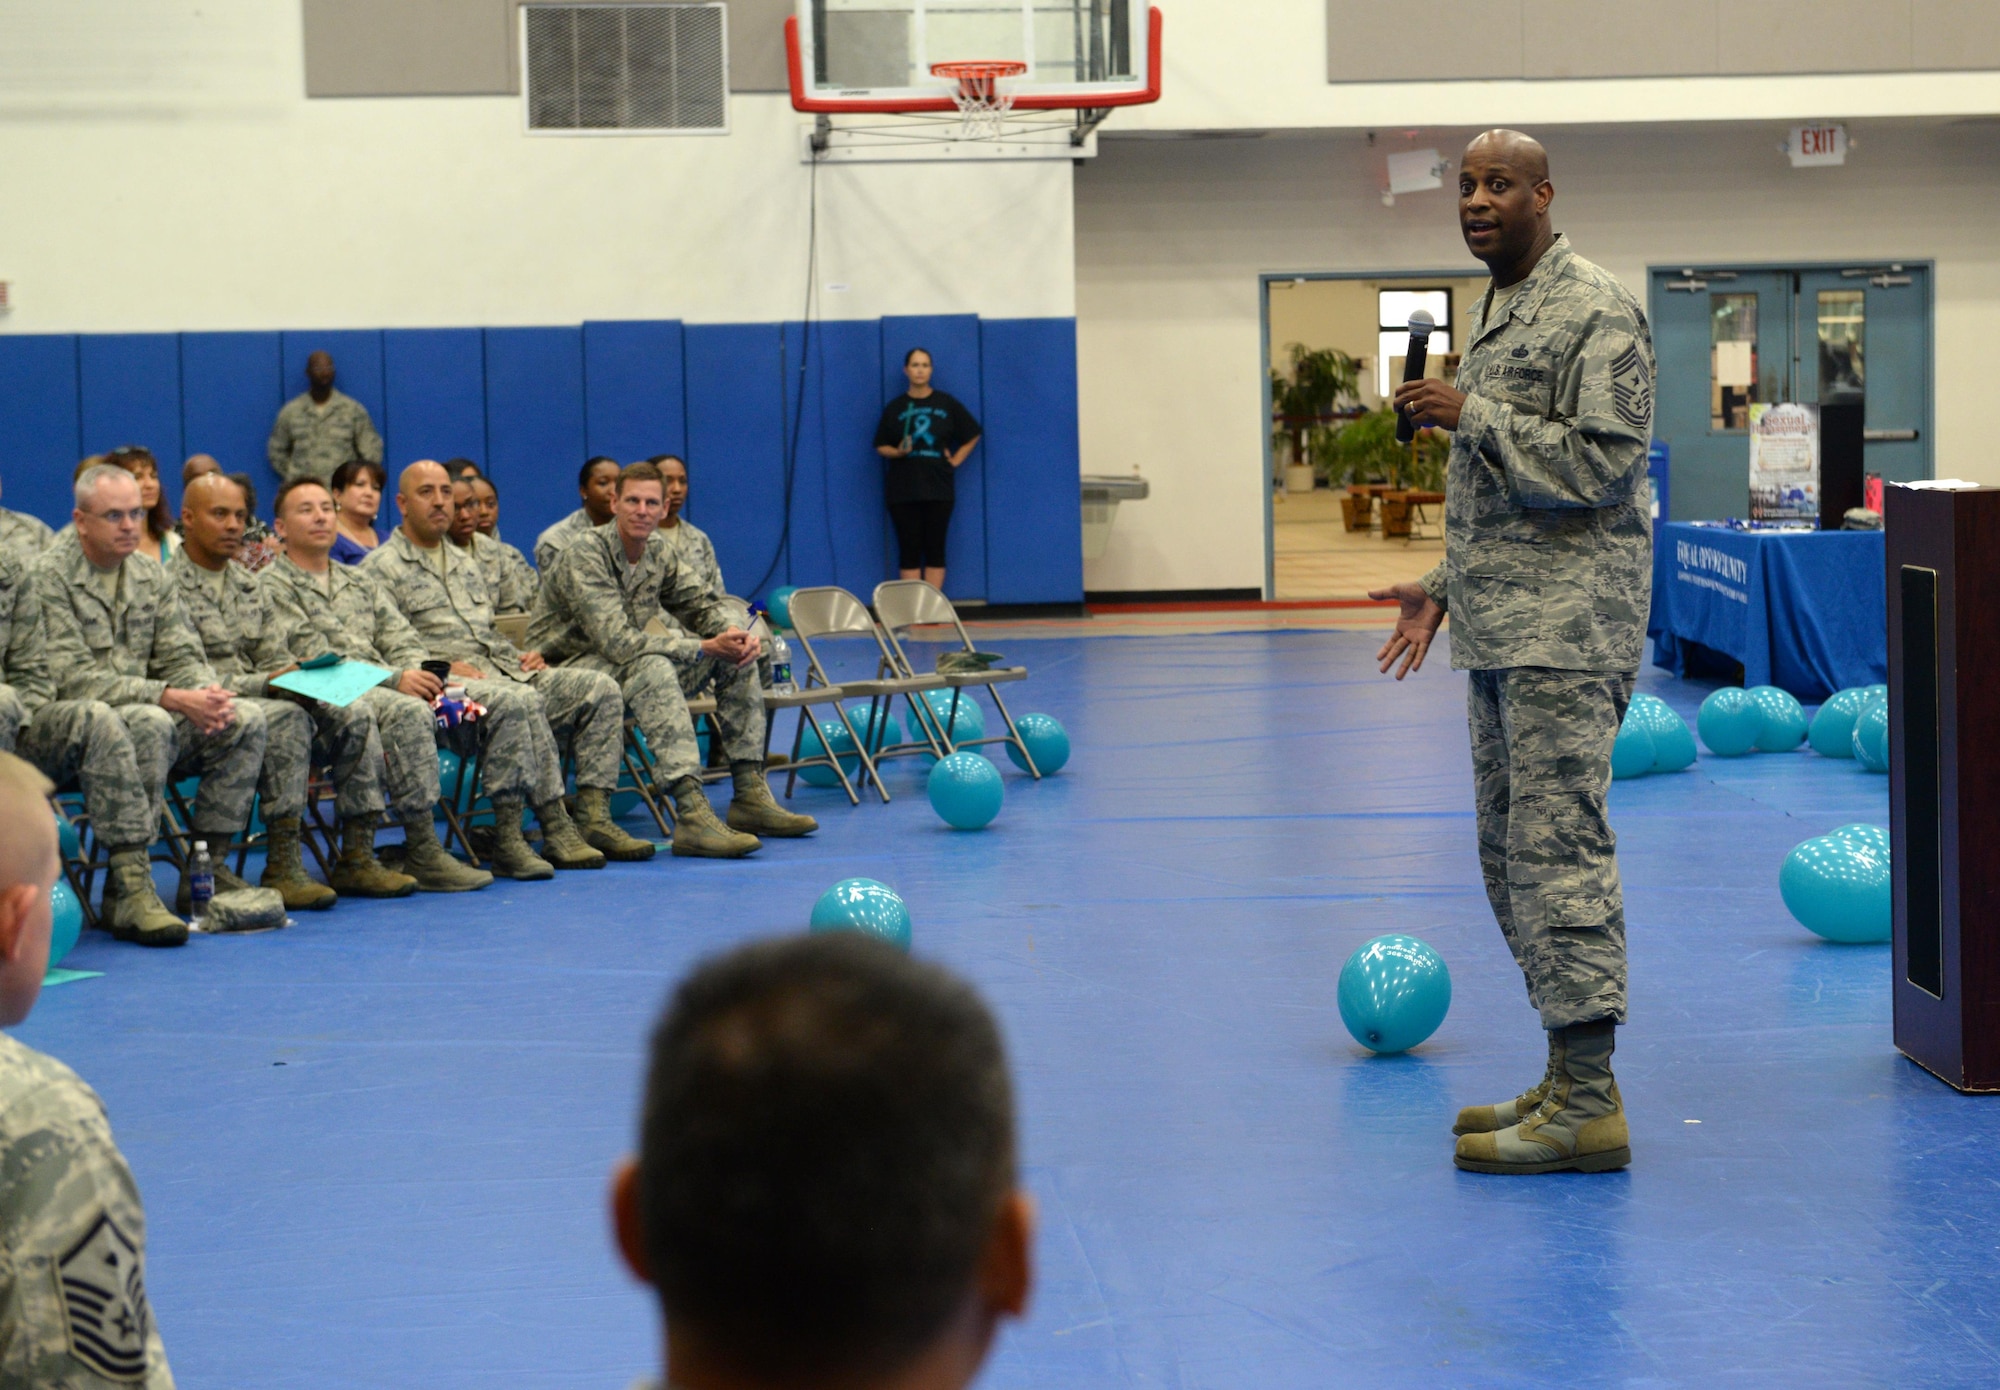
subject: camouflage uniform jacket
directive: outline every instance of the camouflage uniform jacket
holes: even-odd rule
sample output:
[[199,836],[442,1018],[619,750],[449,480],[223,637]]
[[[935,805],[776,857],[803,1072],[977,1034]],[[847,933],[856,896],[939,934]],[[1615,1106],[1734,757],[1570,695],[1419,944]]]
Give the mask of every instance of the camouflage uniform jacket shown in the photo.
[[595,527],[586,509],[580,508],[544,530],[538,538],[535,547],[535,564],[545,577],[562,550],[579,538],[590,533]]
[[719,599],[727,593],[714,546],[706,533],[682,516],[674,527],[661,527],[659,533],[665,536],[683,561],[703,584],[713,598]]
[[0,508],[0,550],[14,553],[24,564],[31,563],[53,541],[54,533],[51,528],[37,517]]
[[218,683],[174,585],[157,563],[135,552],[114,571],[98,571],[87,559],[74,532],[44,552],[31,571],[44,622],[49,664],[61,699],[97,699],[111,705],[157,704],[165,689],[199,689]]
[[516,548],[475,531],[467,549],[479,565],[497,614],[525,613],[531,610],[539,585],[539,576]]
[[165,567],[200,638],[210,664],[226,688],[240,697],[272,698],[267,677],[293,661],[257,576],[240,566],[226,563],[219,572],[211,572],[194,563],[183,550]]
[[[592,530],[566,549],[552,571],[545,574],[529,632],[529,641],[552,665],[593,651],[618,666],[653,653],[683,664],[700,659],[701,638],[718,634],[732,623],[733,613],[715,598],[660,531],[652,533],[637,564],[628,561],[614,524]],[[661,619],[668,632],[645,630],[654,618]]]
[[332,650],[343,657],[389,668],[393,674],[381,683],[391,686],[403,672],[417,668],[430,654],[413,627],[374,579],[356,567],[330,563],[327,588],[282,553],[259,577],[275,623],[294,660],[306,660]]
[[495,629],[492,596],[478,564],[445,540],[432,550],[421,549],[400,526],[357,567],[386,591],[405,616],[433,658],[468,662],[491,676],[526,682],[530,675],[521,669],[521,651]]
[[31,717],[54,696],[54,686],[47,662],[46,648],[39,605],[25,558],[0,548],[0,685],[13,688],[26,715]]
[[133,1176],[115,1144],[101,1098],[67,1066],[12,1039],[0,1035],[0,1384],[51,1390],[106,1390],[115,1385],[171,1390],[174,1383],[144,1289],[145,1213]]
[[323,407],[314,403],[309,392],[293,397],[280,408],[267,444],[268,461],[282,482],[308,476],[327,482],[339,466],[355,456],[380,465],[384,455],[383,444],[363,404],[334,389]]
[[1577,255],[1560,235],[1492,323],[1485,321],[1490,295],[1475,306],[1455,386],[1466,395],[1447,466],[1446,559],[1420,582],[1450,614],[1452,666],[1459,669],[1538,667],[1592,671],[1634,671],[1640,665],[1651,583],[1651,528],[1645,487],[1656,370],[1649,330],[1638,302],[1613,276]]

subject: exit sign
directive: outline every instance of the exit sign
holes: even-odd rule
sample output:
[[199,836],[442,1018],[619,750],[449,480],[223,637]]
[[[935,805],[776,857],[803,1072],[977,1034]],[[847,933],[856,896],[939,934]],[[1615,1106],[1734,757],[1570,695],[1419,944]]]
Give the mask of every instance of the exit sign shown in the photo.
[[1786,149],[1793,167],[1831,166],[1844,164],[1848,147],[1848,139],[1844,124],[1807,124],[1792,127]]

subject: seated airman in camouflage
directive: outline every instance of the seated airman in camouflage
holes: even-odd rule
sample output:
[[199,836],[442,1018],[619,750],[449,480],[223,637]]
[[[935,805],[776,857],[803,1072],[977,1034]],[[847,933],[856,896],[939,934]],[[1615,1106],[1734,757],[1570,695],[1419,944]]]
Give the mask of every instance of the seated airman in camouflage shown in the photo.
[[615,497],[615,486],[622,467],[614,458],[595,456],[586,461],[579,472],[578,483],[581,507],[547,528],[538,536],[534,550],[534,561],[541,574],[547,575],[562,550],[593,528],[610,523]]
[[[466,866],[442,849],[431,816],[440,792],[432,702],[443,684],[420,666],[429,654],[393,602],[364,573],[329,558],[338,533],[336,504],[326,485],[302,478],[284,486],[277,497],[276,528],[283,547],[278,558],[258,577],[271,617],[292,657],[301,661],[332,650],[347,659],[388,668],[393,674],[350,707],[366,710],[374,720],[386,760],[388,795],[404,829],[403,871],[421,892],[451,892],[481,889],[492,883],[492,874]],[[518,749],[541,714],[505,690],[489,710],[488,786],[495,785],[494,765],[522,761]],[[343,831],[361,837],[355,818],[343,811]],[[366,842],[372,845],[376,816],[367,821]]]
[[[200,785],[191,813],[192,834],[220,847],[246,827],[269,734],[263,713],[256,705],[239,705],[210,668],[175,589],[158,563],[135,553],[145,516],[136,479],[121,467],[99,464],[77,477],[72,525],[34,564],[30,574],[41,612],[57,699],[102,702],[112,707],[127,730],[141,785],[148,799],[147,827],[160,825],[168,778],[200,774]],[[115,843],[101,916],[116,935],[146,944],[176,945],[186,941],[186,924],[151,911],[151,878],[145,850],[151,832],[137,845]],[[218,892],[248,887],[218,864],[214,885]],[[190,887],[184,871],[176,903],[186,902]]]
[[[521,652],[495,629],[490,593],[479,568],[445,540],[452,513],[453,487],[442,465],[427,459],[406,467],[399,480],[398,503],[404,523],[362,563],[362,571],[391,594],[433,657],[452,661],[453,673],[466,678],[468,695],[490,709],[502,692],[513,691],[538,703],[542,714],[540,751],[524,763],[500,769],[489,752],[485,776],[496,813],[495,872],[506,877],[547,877],[551,869],[602,868],[606,856],[631,860],[651,858],[654,847],[625,833],[610,817],[609,800],[622,766],[623,708],[616,683],[593,670],[554,670],[538,651]],[[543,858],[532,854],[521,835],[519,822],[524,791],[543,829]],[[576,821],[565,811],[559,748],[567,743],[576,766]]]
[[513,549],[480,533],[478,528],[480,512],[478,489],[485,481],[473,475],[453,483],[452,517],[447,533],[448,544],[479,568],[496,616],[524,614],[532,607],[539,579],[522,559],[517,569],[502,552]]
[[154,934],[162,944],[186,940],[186,925],[160,902],[147,867],[147,847],[158,829],[126,726],[108,705],[98,700],[56,700],[47,658],[40,607],[26,563],[16,556],[0,549],[0,750],[18,753],[59,784],[78,781],[97,840],[111,850],[114,869],[129,880],[131,890],[118,899],[109,927],[120,933]]
[[[63,1063],[0,1034],[0,1237],[0,1385],[48,1390],[173,1390],[173,1382],[145,1289],[146,1217],[135,1181],[113,1138],[102,1100]],[[22,759],[0,752],[0,1025],[11,1029],[25,1020],[34,1006],[47,969],[52,925],[51,893],[61,867],[48,781]]]
[[[815,819],[786,811],[774,801],[764,776],[765,718],[757,666],[759,639],[735,625],[735,608],[712,596],[657,529],[666,509],[660,468],[643,461],[625,468],[618,479],[613,525],[593,530],[570,545],[544,580],[528,640],[563,669],[602,671],[614,676],[657,761],[659,782],[672,797],[678,815],[672,850],[679,856],[738,857],[760,848],[759,834],[787,837],[809,834],[818,828]],[[725,827],[715,817],[701,782],[699,750],[686,700],[712,686],[735,791]]]
[[476,532],[482,542],[481,553],[496,556],[498,570],[504,582],[526,598],[523,609],[531,608],[534,596],[539,590],[539,574],[521,550],[503,540],[498,532],[499,506],[497,487],[490,478],[482,475],[470,479],[475,506]]
[[[362,700],[341,708],[284,693],[269,680],[298,665],[259,578],[231,562],[241,544],[247,510],[242,489],[228,476],[197,477],[185,490],[182,520],[184,548],[168,568],[202,639],[211,665],[239,698],[262,706],[270,732],[260,787],[268,836],[264,885],[281,891],[289,908],[330,907],[337,893],[376,898],[405,896],[415,889],[415,879],[386,867],[375,857],[374,842],[383,817],[383,744],[373,708]],[[331,888],[308,878],[301,857],[302,818],[311,763],[316,759],[330,766],[342,828],[342,851],[330,872]]]

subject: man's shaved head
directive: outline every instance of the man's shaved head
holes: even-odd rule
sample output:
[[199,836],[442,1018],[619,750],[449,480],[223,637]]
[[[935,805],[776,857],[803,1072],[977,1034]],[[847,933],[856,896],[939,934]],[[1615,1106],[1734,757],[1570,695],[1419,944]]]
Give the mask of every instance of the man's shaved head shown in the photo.
[[247,502],[242,487],[231,478],[218,472],[198,475],[187,483],[183,503],[183,514],[201,509],[218,499],[227,499],[235,506],[246,506]]
[[49,796],[53,786],[36,768],[9,753],[0,753],[0,1026],[11,1027],[26,1018],[37,997],[47,966],[51,920],[49,893],[61,867],[55,823]]
[[1469,143],[1462,159],[1462,166],[1478,155],[1488,159],[1504,160],[1532,184],[1548,181],[1550,172],[1547,152],[1539,141],[1520,131],[1501,128],[1484,132]]
[[434,547],[448,531],[453,511],[453,485],[444,467],[434,460],[419,460],[407,466],[400,475],[398,486],[398,504],[404,518],[403,529],[412,540],[426,548]]
[[1550,180],[1547,152],[1540,142],[1519,131],[1498,128],[1481,134],[1465,147],[1459,175],[1459,214],[1462,232],[1469,251],[1491,269],[1497,285],[1508,287],[1525,278],[1555,239],[1548,211],[1556,193]]

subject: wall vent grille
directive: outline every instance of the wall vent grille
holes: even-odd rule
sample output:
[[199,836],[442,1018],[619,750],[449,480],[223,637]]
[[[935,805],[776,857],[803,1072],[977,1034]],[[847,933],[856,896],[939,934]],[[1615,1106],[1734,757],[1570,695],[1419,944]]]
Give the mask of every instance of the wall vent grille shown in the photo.
[[524,87],[528,129],[540,132],[587,133],[727,133],[728,108],[726,6],[720,3],[671,3],[667,4],[531,4],[523,6]]

